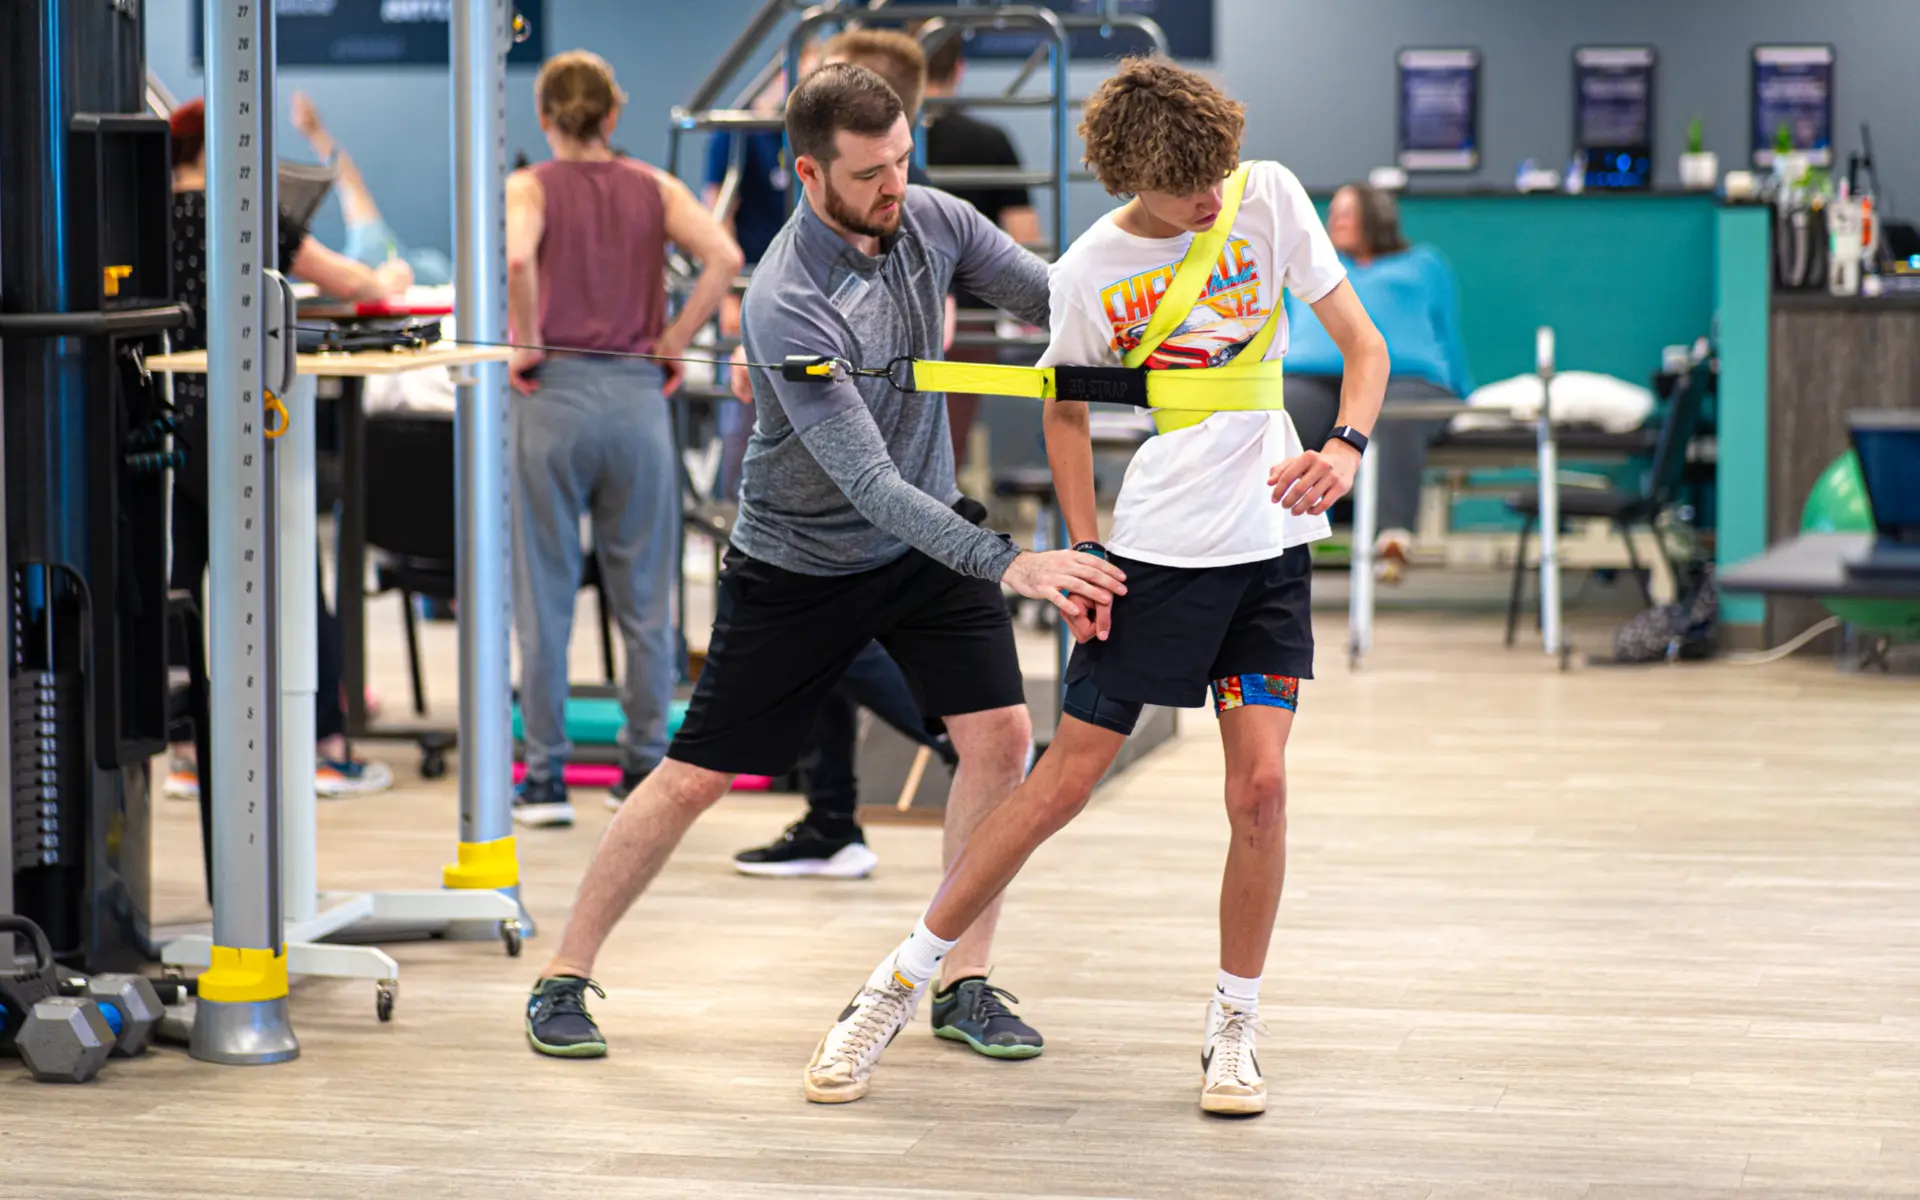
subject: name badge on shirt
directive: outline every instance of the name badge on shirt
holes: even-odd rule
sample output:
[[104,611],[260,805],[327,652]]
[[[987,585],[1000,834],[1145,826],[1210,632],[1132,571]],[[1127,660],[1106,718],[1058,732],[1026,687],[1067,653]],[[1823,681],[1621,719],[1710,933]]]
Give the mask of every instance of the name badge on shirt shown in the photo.
[[857,273],[849,273],[833,293],[829,302],[843,315],[850,313],[870,288],[870,281]]

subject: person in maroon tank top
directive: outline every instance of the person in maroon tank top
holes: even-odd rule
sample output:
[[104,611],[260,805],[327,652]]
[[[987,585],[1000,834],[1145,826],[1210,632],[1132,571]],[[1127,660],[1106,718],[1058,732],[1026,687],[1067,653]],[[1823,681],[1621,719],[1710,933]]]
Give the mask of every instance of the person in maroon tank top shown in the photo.
[[[679,517],[678,475],[667,398],[680,383],[680,367],[595,353],[680,355],[715,311],[743,263],[737,244],[682,183],[668,173],[614,152],[608,143],[625,99],[604,59],[573,50],[547,61],[534,84],[539,118],[554,157],[510,174],[506,188],[509,323],[513,342],[545,348],[517,350],[510,364],[513,498],[514,619],[523,661],[520,688],[527,774],[515,797],[515,819],[527,825],[567,825],[574,818],[564,781],[568,646],[582,568],[581,517],[591,515],[594,551],[625,649],[623,779],[611,794],[615,806],[664,757],[675,668],[668,609]],[[669,321],[665,258],[669,241],[699,261],[704,268],[690,297]]]

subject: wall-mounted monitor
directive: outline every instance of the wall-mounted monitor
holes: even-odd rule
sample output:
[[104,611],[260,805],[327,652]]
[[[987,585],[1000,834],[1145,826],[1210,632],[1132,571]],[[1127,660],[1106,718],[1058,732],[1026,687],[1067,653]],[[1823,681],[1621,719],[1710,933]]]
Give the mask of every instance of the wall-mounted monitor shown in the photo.
[[1752,53],[1752,92],[1751,99],[1752,159],[1755,166],[1771,166],[1780,129],[1785,128],[1794,151],[1806,154],[1812,165],[1830,166],[1833,160],[1832,141],[1834,106],[1834,48],[1829,45],[1777,45],[1755,47]]
[[1575,108],[1575,148],[1582,158],[1585,186],[1590,189],[1636,190],[1650,187],[1654,126],[1653,103],[1656,54],[1651,47],[1582,47],[1574,50]]
[[1472,171],[1480,164],[1478,143],[1480,52],[1474,49],[1406,49],[1399,52],[1397,63],[1397,165],[1408,171]]

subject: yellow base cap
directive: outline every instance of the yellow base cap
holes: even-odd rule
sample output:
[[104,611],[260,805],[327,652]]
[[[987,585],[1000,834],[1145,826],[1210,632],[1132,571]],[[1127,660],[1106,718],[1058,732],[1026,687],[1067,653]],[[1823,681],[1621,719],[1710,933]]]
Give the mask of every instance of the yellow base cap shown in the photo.
[[487,842],[457,844],[457,863],[444,866],[443,885],[450,889],[501,889],[518,885],[519,879],[515,837],[510,836]]
[[289,990],[287,962],[284,950],[278,953],[266,949],[213,946],[210,966],[199,978],[197,992],[199,998],[207,1001],[236,1003],[273,1000],[287,997]]

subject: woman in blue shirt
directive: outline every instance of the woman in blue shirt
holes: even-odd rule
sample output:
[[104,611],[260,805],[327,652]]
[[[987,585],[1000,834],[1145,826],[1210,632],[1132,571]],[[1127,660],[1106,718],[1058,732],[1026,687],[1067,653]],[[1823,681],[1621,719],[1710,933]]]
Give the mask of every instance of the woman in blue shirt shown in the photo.
[[[1390,194],[1363,184],[1349,184],[1336,193],[1327,212],[1326,231],[1346,265],[1351,285],[1387,341],[1392,361],[1385,406],[1412,401],[1459,400],[1473,389],[1459,333],[1458,296],[1451,269],[1431,247],[1410,247],[1400,230],[1397,207]],[[1375,548],[1385,579],[1397,579],[1405,566],[1418,509],[1421,478],[1430,442],[1444,430],[1446,421],[1393,420],[1385,412],[1372,437],[1379,466],[1379,533]],[[1320,446],[1333,427],[1338,409],[1343,362],[1339,350],[1307,306],[1288,298],[1286,405],[1306,446]]]

